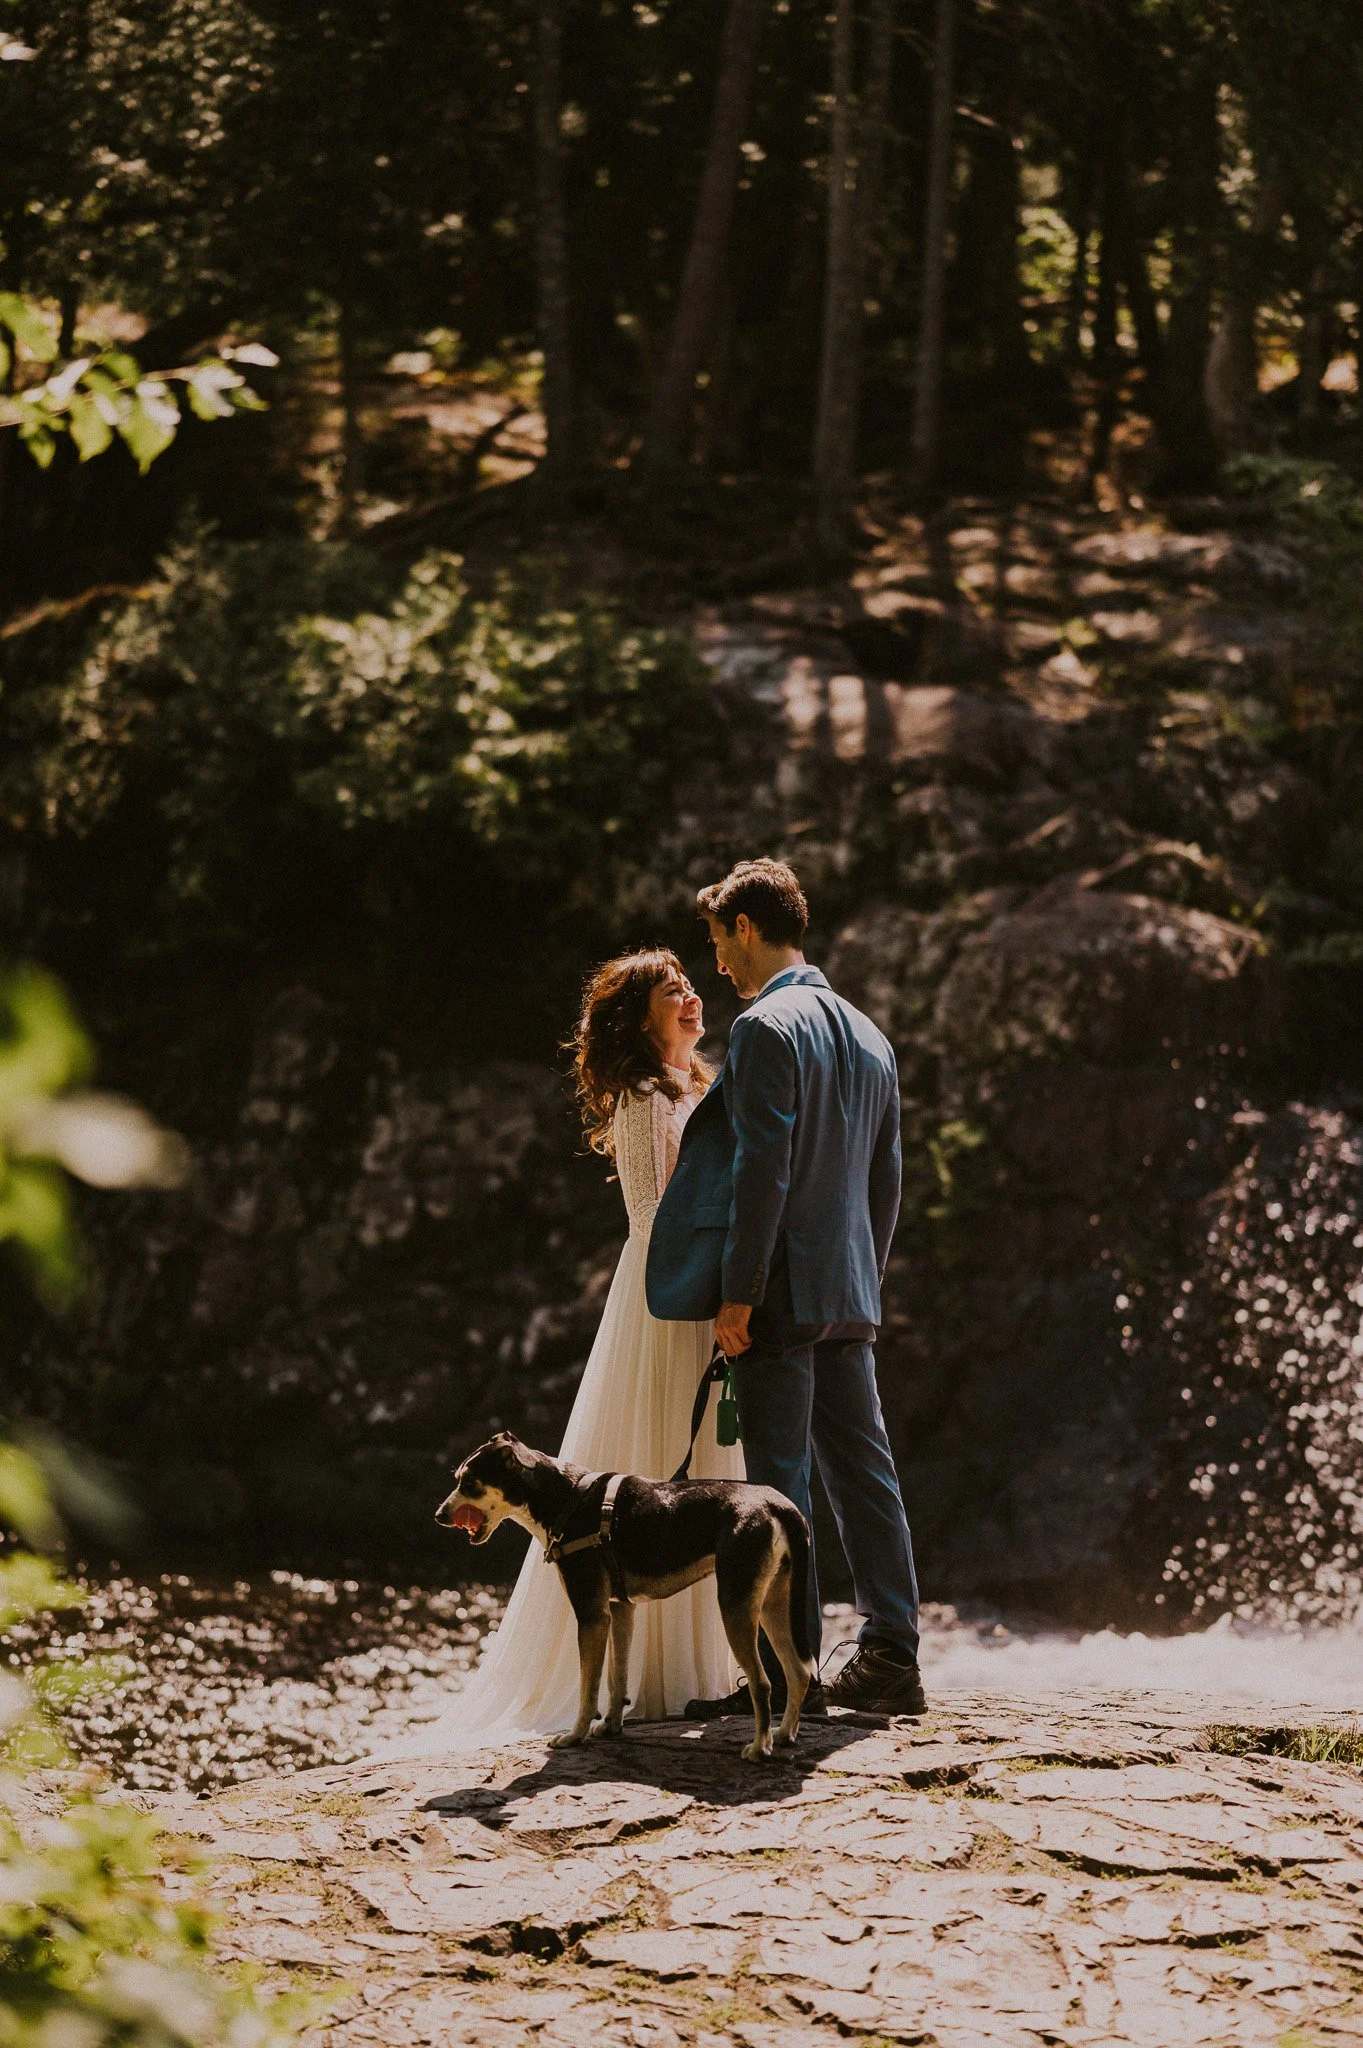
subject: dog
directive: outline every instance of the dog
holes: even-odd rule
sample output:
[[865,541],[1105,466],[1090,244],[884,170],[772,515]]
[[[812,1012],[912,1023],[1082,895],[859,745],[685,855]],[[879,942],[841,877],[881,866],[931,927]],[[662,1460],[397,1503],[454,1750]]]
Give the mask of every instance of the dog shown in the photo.
[[[475,1450],[461,1465],[435,1519],[481,1546],[504,1520],[514,1520],[538,1539],[557,1568],[578,1624],[580,1701],[574,1726],[554,1738],[554,1746],[575,1746],[593,1733],[618,1736],[622,1731],[635,1600],[664,1598],[713,1573],[725,1635],[750,1687],[755,1719],[754,1739],[741,1753],[752,1762],[772,1755],[771,1686],[758,1654],[758,1623],[765,1629],[787,1680],[787,1704],[774,1744],[783,1748],[795,1742],[804,1698],[815,1672],[807,1632],[806,1593],[811,1542],[804,1516],[786,1497],[769,1487],[719,1480],[654,1481],[635,1476],[591,1472],[530,1449],[504,1431]],[[611,1654],[607,1713],[594,1730],[608,1642]]]

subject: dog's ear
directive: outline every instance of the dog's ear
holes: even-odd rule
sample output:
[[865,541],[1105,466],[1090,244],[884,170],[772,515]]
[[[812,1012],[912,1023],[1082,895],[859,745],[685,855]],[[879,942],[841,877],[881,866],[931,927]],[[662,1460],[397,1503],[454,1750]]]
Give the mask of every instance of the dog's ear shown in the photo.
[[523,1471],[533,1470],[536,1462],[535,1454],[531,1451],[509,1432],[505,1432],[501,1440],[513,1463]]

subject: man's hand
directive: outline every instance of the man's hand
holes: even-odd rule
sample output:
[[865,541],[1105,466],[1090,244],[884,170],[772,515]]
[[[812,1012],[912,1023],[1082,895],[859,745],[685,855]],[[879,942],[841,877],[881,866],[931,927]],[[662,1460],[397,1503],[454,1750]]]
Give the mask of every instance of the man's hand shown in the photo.
[[733,1358],[750,1348],[749,1324],[752,1310],[750,1305],[726,1302],[721,1305],[714,1328],[716,1340],[726,1357]]

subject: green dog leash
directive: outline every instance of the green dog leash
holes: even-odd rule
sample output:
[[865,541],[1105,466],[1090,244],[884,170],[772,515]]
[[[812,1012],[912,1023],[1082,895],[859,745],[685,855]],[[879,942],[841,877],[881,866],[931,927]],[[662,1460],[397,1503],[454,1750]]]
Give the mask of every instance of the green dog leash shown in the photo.
[[703,1422],[711,1386],[719,1384],[721,1389],[716,1414],[716,1441],[722,1447],[731,1447],[741,1441],[737,1401],[733,1386],[732,1367],[716,1343],[709,1365],[698,1386],[692,1413],[690,1441],[684,1459],[672,1477],[673,1483],[688,1480],[696,1442]]

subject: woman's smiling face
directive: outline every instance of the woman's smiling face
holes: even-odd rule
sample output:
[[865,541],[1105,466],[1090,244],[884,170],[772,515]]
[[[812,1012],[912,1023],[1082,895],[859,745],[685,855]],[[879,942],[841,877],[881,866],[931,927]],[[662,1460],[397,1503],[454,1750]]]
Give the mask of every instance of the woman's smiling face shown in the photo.
[[653,986],[644,1027],[646,1033],[666,1062],[677,1067],[687,1067],[692,1052],[703,1034],[703,1007],[700,998],[685,976],[670,970]]

